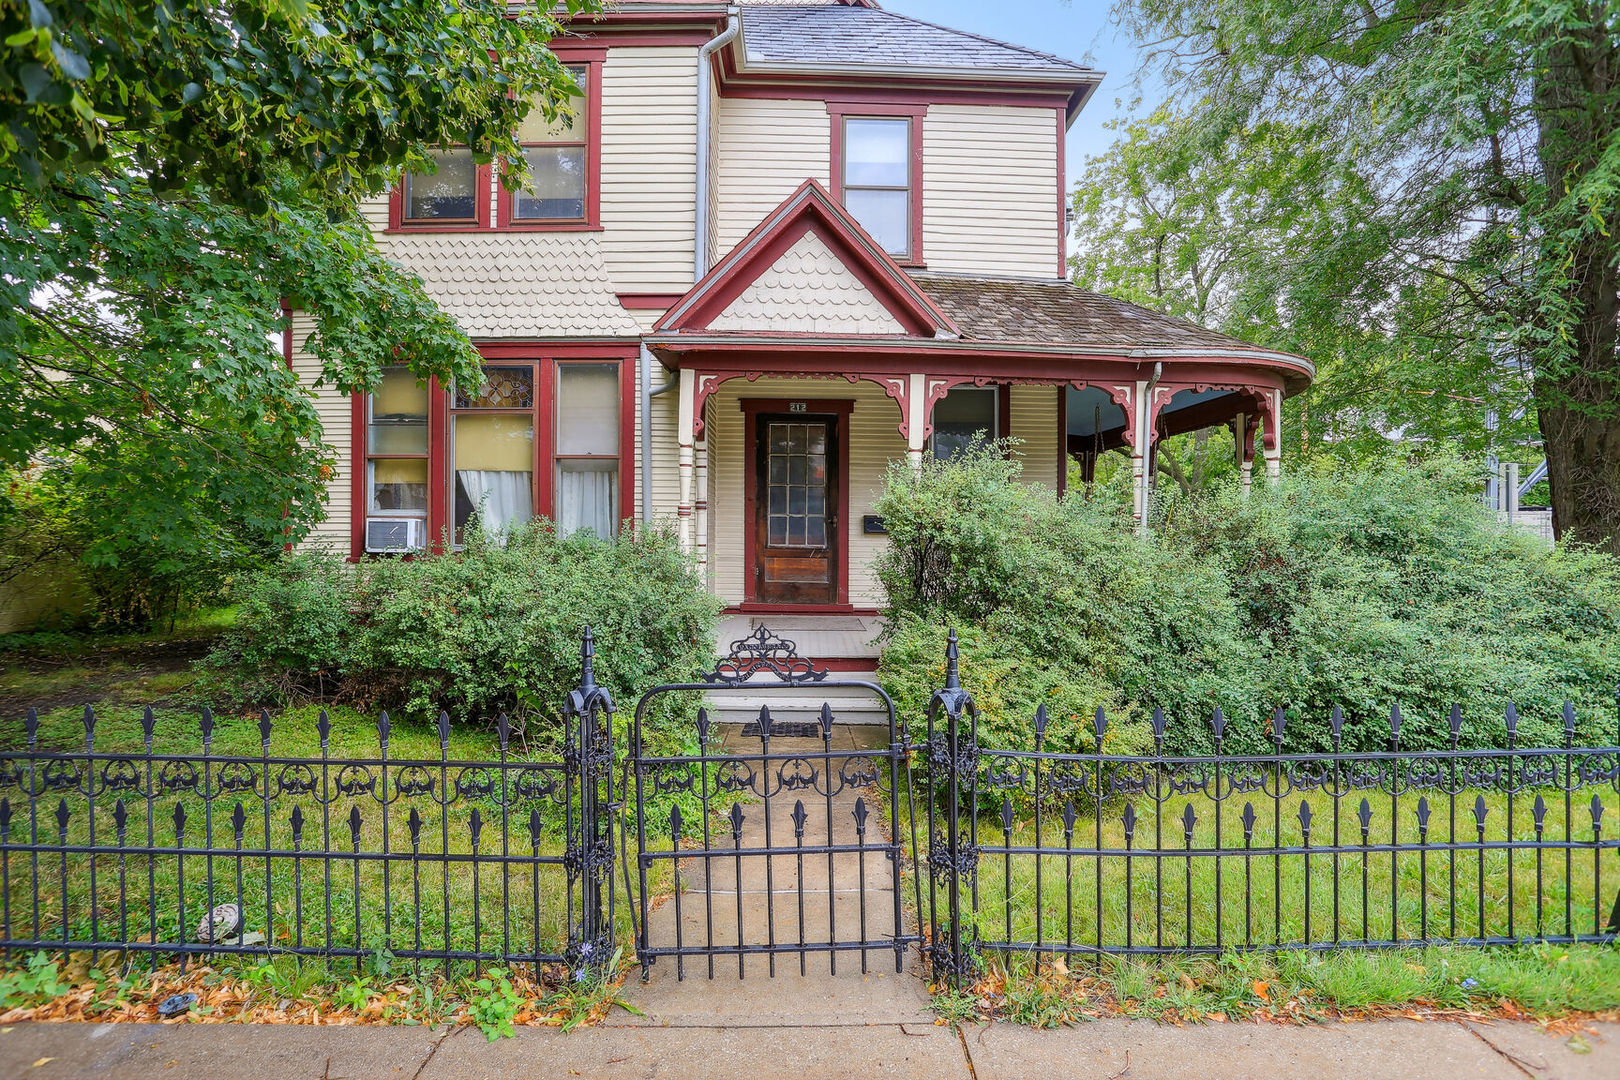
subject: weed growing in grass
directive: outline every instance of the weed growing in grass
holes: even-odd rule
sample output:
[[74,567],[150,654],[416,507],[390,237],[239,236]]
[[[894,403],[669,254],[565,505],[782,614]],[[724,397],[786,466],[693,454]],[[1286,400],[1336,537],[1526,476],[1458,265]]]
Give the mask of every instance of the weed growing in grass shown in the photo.
[[70,984],[63,980],[60,966],[42,951],[32,954],[22,968],[0,974],[0,1010],[37,1003],[58,996],[70,989]]
[[506,970],[497,968],[490,971],[487,975],[472,982],[468,1002],[468,1014],[490,1042],[515,1035],[513,1023],[524,1001],[514,987]]

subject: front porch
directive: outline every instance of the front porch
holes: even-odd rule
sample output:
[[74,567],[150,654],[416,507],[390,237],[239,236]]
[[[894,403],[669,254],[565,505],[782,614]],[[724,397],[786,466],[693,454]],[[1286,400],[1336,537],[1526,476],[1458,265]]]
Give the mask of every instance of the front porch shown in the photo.
[[1130,457],[1136,520],[1148,522],[1157,443],[1167,436],[1220,424],[1232,428],[1246,486],[1258,452],[1270,479],[1280,475],[1282,400],[1310,383],[1311,364],[1055,280],[973,277],[904,270],[813,180],[784,202],[661,318],[645,345],[679,380],[675,428],[679,536],[730,611],[738,615],[797,615],[873,615],[884,599],[874,569],[887,535],[873,508],[891,466],[947,456],[976,432],[1018,439],[1024,479],[1064,493],[1071,457],[1089,481],[1099,455],[1115,450]]

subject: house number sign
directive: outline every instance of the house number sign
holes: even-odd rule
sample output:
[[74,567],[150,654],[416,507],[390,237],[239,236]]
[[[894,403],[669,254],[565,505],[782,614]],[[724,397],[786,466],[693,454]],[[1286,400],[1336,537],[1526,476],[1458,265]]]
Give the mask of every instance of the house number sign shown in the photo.
[[807,402],[790,402],[788,407],[790,413],[803,413],[807,412]]

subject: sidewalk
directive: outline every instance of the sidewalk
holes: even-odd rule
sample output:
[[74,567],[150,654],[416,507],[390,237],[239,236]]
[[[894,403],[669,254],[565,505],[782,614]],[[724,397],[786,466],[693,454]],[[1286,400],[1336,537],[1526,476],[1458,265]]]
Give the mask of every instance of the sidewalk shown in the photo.
[[533,1077],[699,1077],[717,1080],[772,1078],[924,1077],[934,1080],[1236,1080],[1282,1076],[1481,1080],[1611,1080],[1620,1074],[1620,1024],[1601,1025],[1585,1054],[1527,1024],[1389,1021],[1300,1027],[1239,1023],[1177,1028],[1132,1021],[1108,1021],[1057,1031],[1035,1031],[1008,1024],[968,1027],[959,1032],[927,1023],[831,1023],[784,1026],[657,1026],[622,1015],[606,1026],[563,1034],[553,1029],[521,1029],[517,1037],[489,1044],[475,1028],[91,1024],[18,1024],[0,1032],[0,1080],[211,1078],[233,1080],[498,1080]]

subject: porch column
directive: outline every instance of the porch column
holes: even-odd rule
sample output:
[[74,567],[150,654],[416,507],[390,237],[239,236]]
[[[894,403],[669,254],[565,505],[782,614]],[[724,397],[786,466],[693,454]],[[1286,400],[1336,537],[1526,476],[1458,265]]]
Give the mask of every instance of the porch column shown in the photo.
[[908,402],[908,458],[914,470],[921,470],[925,445],[924,433],[929,419],[926,413],[926,375],[919,373],[911,373],[908,378],[907,398]]
[[1246,498],[1252,489],[1253,460],[1254,452],[1254,418],[1249,413],[1240,413],[1233,419],[1233,429],[1235,441],[1235,458],[1240,470],[1241,494]]
[[700,579],[707,583],[709,523],[708,519],[709,481],[707,442],[707,424],[705,423],[703,437],[695,442],[695,497],[694,502],[697,563]]
[[690,553],[694,548],[693,513],[695,456],[695,400],[696,372],[683,366],[679,373],[677,430],[678,452],[678,536],[682,548]]
[[1148,401],[1151,383],[1140,379],[1136,383],[1132,403],[1135,418],[1131,449],[1133,496],[1133,518],[1139,532],[1146,532],[1150,494],[1147,470],[1148,452],[1152,437],[1150,423],[1152,414]]
[[1262,447],[1266,477],[1269,484],[1276,484],[1281,478],[1280,395],[1279,399],[1269,411],[1265,419],[1266,429]]

